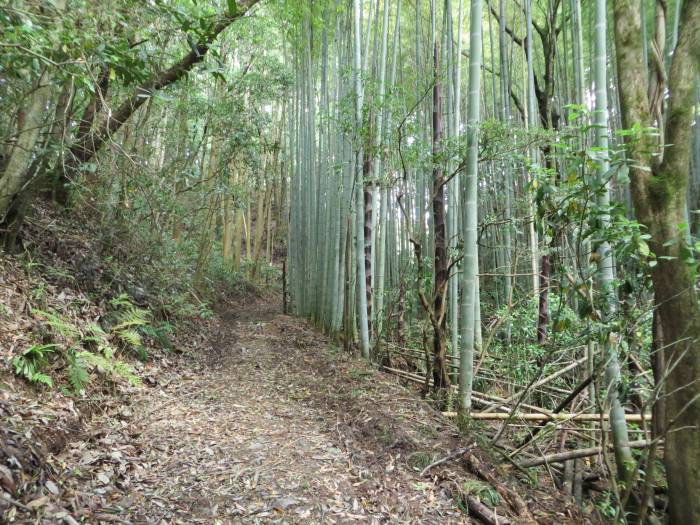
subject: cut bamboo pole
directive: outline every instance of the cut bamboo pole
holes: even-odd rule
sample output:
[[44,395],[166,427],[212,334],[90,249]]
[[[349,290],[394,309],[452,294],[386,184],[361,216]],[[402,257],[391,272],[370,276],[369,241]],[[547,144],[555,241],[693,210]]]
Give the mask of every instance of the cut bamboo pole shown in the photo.
[[[602,453],[602,447],[592,447],[583,449],[573,450],[547,455],[537,458],[530,459],[519,463],[519,466],[525,468],[534,467],[550,463],[558,462],[559,463],[573,459],[593,456]],[[632,448],[643,448],[648,446],[653,442],[648,440],[630,441],[628,445]]]
[[[425,377],[401,370],[385,366],[383,369],[385,371],[421,385],[425,384]],[[474,391],[472,396],[475,403],[486,406],[496,401],[503,401],[503,399],[495,396]],[[549,410],[529,404],[520,404],[525,408],[535,411],[539,411],[545,414],[551,413]],[[510,414],[510,409],[503,407],[498,407],[497,410],[501,410],[506,414]],[[451,385],[451,389],[456,391],[457,387],[456,385]],[[432,380],[429,379],[429,385],[432,385]]]
[[[481,412],[471,414],[471,419],[482,420],[505,420],[511,417],[515,419],[530,421],[599,421],[602,419],[608,420],[609,414],[604,414],[582,413],[578,414],[564,413],[553,414],[537,413],[521,413],[513,415],[508,413],[494,412]],[[624,419],[629,422],[633,422],[650,421],[653,417],[649,414],[642,415],[640,414],[627,414]],[[457,412],[442,412],[443,416],[450,417],[456,417]]]
[[[541,386],[559,377],[565,373],[577,367],[586,361],[586,357],[577,360],[560,369],[546,377],[537,381],[527,388],[531,390]],[[511,402],[519,398],[523,394],[520,392],[509,397],[501,402],[493,404],[486,408],[483,412],[485,413],[498,407]]]

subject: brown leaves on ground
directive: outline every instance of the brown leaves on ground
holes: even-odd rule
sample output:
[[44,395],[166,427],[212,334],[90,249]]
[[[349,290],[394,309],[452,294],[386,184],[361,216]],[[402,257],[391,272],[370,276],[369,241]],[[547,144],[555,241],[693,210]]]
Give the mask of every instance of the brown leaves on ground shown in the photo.
[[[68,430],[61,450],[37,452],[36,462],[44,462],[43,479],[23,481],[31,486],[18,501],[4,471],[0,469],[0,483],[11,500],[0,500],[7,520],[16,523],[131,523],[170,525],[181,524],[332,523],[459,524],[472,522],[457,503],[454,487],[472,476],[465,461],[449,462],[422,478],[418,475],[425,465],[465,445],[452,424],[408,389],[359,360],[333,350],[328,341],[298,319],[278,314],[278,305],[263,301],[236,312],[225,311],[206,349],[193,358],[179,357],[177,366],[151,365],[148,385],[94,405],[92,416],[80,432]],[[532,489],[523,498],[539,523],[583,523],[554,498],[546,501],[545,492]],[[518,523],[516,510],[504,497],[496,507],[498,514]],[[2,417],[17,418],[8,407]]]

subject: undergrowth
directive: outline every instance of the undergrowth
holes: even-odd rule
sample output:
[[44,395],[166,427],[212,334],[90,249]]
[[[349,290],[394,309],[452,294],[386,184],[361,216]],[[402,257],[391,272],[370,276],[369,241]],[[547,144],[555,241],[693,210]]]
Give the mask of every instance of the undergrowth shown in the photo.
[[130,364],[118,356],[122,351],[132,351],[142,357],[146,357],[139,329],[148,325],[150,313],[131,304],[126,297],[121,296],[113,300],[113,305],[118,307],[115,318],[118,322],[106,330],[97,323],[89,323],[86,327],[81,327],[67,316],[54,311],[44,311],[37,309],[31,309],[32,316],[46,328],[44,335],[50,342],[32,345],[13,358],[12,363],[16,374],[31,382],[51,387],[55,385],[50,372],[60,373],[68,386],[62,385],[61,389],[68,394],[82,394],[95,375],[103,377],[111,381],[124,380],[134,386],[140,385],[141,381]]
[[23,312],[13,312],[9,304],[0,306],[8,312],[7,319],[24,319],[28,326],[8,361],[14,373],[31,383],[44,388],[59,388],[69,395],[83,395],[95,381],[140,385],[137,361],[146,362],[154,348],[167,352],[182,349],[182,336],[199,330],[197,324],[215,317],[213,305],[225,297],[255,295],[277,285],[278,270],[263,264],[258,272],[259,282],[252,284],[248,278],[252,268],[247,260],[237,271],[225,264],[220,253],[213,251],[200,275],[196,270],[197,261],[192,240],[177,241],[128,217],[115,218],[78,210],[70,220],[49,206],[38,205],[23,233],[28,249],[14,258],[15,271],[21,274],[21,292],[26,306]]

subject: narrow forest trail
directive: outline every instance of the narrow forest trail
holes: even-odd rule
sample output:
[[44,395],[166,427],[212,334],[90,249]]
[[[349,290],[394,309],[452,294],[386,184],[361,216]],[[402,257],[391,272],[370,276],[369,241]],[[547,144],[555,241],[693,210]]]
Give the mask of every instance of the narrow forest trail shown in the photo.
[[[319,524],[374,523],[443,525],[473,522],[459,510],[452,492],[471,476],[459,462],[449,462],[422,479],[418,473],[426,464],[466,445],[454,427],[415,393],[360,360],[333,349],[329,342],[303,320],[280,314],[277,301],[261,300],[222,312],[206,348],[168,368],[157,369],[146,387],[135,392],[130,403],[117,403],[93,416],[60,453],[49,459],[60,485],[63,513],[54,514],[57,523],[199,524]],[[521,516],[515,523],[587,523],[547,489],[530,487],[526,501],[514,506],[510,491],[495,508],[500,515]]]
[[[324,350],[328,344],[301,320],[277,313],[278,305],[262,302],[240,312],[225,311],[209,355],[183,375],[177,375],[166,384],[151,389],[121,413],[94,417],[86,434],[91,439],[71,445],[59,459],[67,465],[79,465],[67,470],[84,484],[77,497],[91,513],[87,521],[155,524],[216,523],[412,523],[433,524],[470,523],[444,490],[419,480],[406,463],[409,454],[439,434],[430,418],[440,418],[425,404],[398,385],[373,385],[371,370],[355,360]],[[383,397],[396,397],[398,391],[406,396],[403,402],[412,413],[404,425],[400,425],[401,412],[390,416],[382,409]],[[408,435],[405,425],[416,429],[414,435]]]

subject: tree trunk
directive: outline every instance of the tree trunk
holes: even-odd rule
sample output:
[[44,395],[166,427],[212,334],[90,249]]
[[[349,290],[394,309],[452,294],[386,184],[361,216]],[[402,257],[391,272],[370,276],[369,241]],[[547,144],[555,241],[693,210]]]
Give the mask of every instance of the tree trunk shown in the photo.
[[434,244],[434,275],[433,306],[437,321],[434,331],[433,346],[433,387],[440,397],[450,385],[449,374],[446,357],[447,348],[446,329],[446,296],[448,280],[447,244],[446,240],[444,190],[445,185],[444,174],[440,157],[442,136],[442,104],[438,50],[438,43],[434,42],[434,76],[432,126],[433,130],[432,150],[433,156],[433,173],[432,208],[435,237]]
[[[358,295],[357,299],[361,349],[362,355],[365,359],[369,359],[370,355],[369,320],[367,314],[368,308],[366,283],[365,240],[365,208],[363,199],[364,181],[364,171],[362,149],[358,144],[356,153],[355,172],[356,243],[356,264]],[[354,42],[354,65],[355,109],[355,123],[358,140],[363,122],[363,101],[361,44],[362,40],[362,8],[360,0],[353,0]]]
[[364,183],[363,194],[364,216],[364,272],[367,314],[368,322],[368,330],[370,341],[372,340],[372,277],[373,273],[372,262],[372,236],[373,230],[372,226],[373,216],[373,185],[367,181],[371,177],[372,169],[372,158],[369,152],[369,146],[365,149],[363,165],[363,177]]
[[[23,112],[23,118],[19,120],[17,139],[11,151],[0,180],[0,234],[6,234],[13,230],[21,207],[21,195],[31,181],[33,175],[30,169],[36,145],[43,127],[46,113],[51,94],[51,77],[46,67],[41,74],[33,91],[28,97],[27,105]],[[15,235],[1,235],[5,239],[12,239]]]
[[[641,132],[627,141],[633,199],[637,217],[646,227],[651,236],[650,247],[657,257],[657,264],[652,270],[652,279],[664,344],[666,402],[665,411],[666,448],[664,456],[669,484],[671,524],[700,523],[700,448],[697,443],[700,424],[700,351],[697,346],[700,335],[700,316],[695,289],[696,280],[694,270],[686,261],[686,238],[678,225],[684,223],[689,168],[693,93],[693,84],[700,61],[700,1],[686,0],[683,6],[677,46],[673,54],[668,81],[668,109],[666,119],[663,156],[661,160],[651,154],[657,152],[655,138]],[[617,63],[623,124],[628,129],[638,125],[642,131],[655,124],[646,91],[646,69],[639,40],[641,29],[639,2],[632,0],[616,0],[614,4]]]
[[[609,212],[610,203],[609,162],[607,76],[607,0],[596,0],[595,6],[594,57],[595,109],[593,116],[595,127],[595,144],[601,156],[597,169],[597,179],[602,188],[598,193],[598,205],[601,210],[599,224],[601,231],[609,230],[611,222]],[[630,449],[624,409],[620,398],[621,376],[618,355],[617,334],[609,333],[604,344],[606,362],[605,381],[607,392],[606,401],[610,411],[610,420],[618,477],[627,487],[631,487],[634,480],[633,460]],[[603,239],[598,248],[598,282],[603,304],[601,308],[604,322],[610,322],[616,313],[617,291],[614,282],[615,265],[610,244]]]

